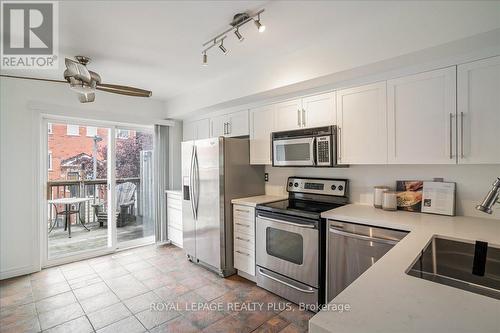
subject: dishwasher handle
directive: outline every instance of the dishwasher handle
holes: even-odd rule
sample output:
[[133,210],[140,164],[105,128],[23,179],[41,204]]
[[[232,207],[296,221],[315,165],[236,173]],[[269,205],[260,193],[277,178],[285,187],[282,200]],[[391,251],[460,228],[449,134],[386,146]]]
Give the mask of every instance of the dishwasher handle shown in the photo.
[[353,238],[361,240],[374,242],[381,243],[394,246],[399,242],[396,240],[385,239],[373,237],[355,233],[348,232],[331,227],[330,226],[329,231],[332,233],[347,237]]

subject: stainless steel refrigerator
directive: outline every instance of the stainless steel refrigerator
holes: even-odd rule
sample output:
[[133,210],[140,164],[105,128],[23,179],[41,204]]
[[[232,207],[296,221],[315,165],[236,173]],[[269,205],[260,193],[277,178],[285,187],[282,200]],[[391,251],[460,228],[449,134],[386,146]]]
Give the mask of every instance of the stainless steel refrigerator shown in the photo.
[[235,273],[233,262],[233,233],[231,199],[264,194],[264,166],[249,165],[249,139],[219,138],[182,142],[182,173],[183,195],[182,213],[183,219],[183,247],[190,261],[204,266],[222,276],[228,276]]

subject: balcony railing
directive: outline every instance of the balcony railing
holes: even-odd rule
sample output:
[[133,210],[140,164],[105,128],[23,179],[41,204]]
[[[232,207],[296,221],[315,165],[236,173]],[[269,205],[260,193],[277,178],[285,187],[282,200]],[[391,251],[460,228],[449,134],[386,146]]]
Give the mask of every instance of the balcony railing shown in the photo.
[[[102,204],[107,201],[107,179],[92,179],[88,180],[53,180],[47,182],[47,200],[69,197],[91,198],[81,208],[81,218],[87,223],[92,223],[97,221],[92,205],[98,204]],[[141,190],[140,182],[141,182],[139,177],[132,178],[124,178],[116,179],[117,184],[128,182],[130,182],[136,185],[135,202],[135,214],[140,216],[141,205],[140,201],[142,197],[140,192]],[[49,205],[48,216],[49,223],[52,223],[56,217],[55,211],[53,205]]]

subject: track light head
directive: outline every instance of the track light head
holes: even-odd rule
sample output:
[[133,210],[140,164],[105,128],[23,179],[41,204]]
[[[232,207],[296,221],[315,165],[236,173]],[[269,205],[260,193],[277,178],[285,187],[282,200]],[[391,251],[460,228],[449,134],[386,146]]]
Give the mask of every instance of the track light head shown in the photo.
[[261,25],[260,18],[260,13],[255,21],[254,19],[254,22],[260,33],[264,32],[266,30],[266,26],[262,24]]
[[205,52],[203,52],[202,61],[202,65],[204,66],[208,66],[208,60],[207,53]]
[[239,42],[241,42],[245,39],[244,38],[240,33],[238,27],[234,32],[234,33],[238,39]]
[[221,40],[219,47],[220,50],[225,54],[227,54],[229,51],[225,48],[223,44],[223,40]]

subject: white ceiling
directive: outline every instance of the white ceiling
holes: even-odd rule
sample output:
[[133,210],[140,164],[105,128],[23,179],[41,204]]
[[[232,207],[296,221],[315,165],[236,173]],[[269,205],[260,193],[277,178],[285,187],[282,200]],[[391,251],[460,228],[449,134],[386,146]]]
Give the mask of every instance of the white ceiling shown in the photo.
[[[105,83],[125,84],[152,90],[154,99],[168,100],[222,80],[244,69],[262,75],[259,71],[261,65],[271,59],[275,61],[281,57],[319,44],[336,43],[339,36],[347,37],[352,30],[360,38],[349,42],[360,44],[366,43],[361,32],[366,31],[367,38],[373,39],[380,23],[392,22],[393,31],[385,24],[384,35],[393,34],[399,38],[406,35],[418,44],[431,30],[435,41],[463,37],[499,27],[500,23],[491,24],[491,17],[485,18],[484,23],[477,19],[490,7],[496,10],[500,19],[499,4],[482,4],[483,11],[474,12],[471,8],[471,2],[441,2],[437,5],[426,3],[427,9],[419,2],[374,1],[370,2],[345,1],[67,1],[59,4],[60,29],[60,56],[86,55],[92,58],[89,68],[99,73]],[[209,52],[209,67],[201,67],[201,44],[217,33],[225,29],[235,13],[243,11],[253,11],[266,8],[261,20],[267,27],[266,32],[259,34],[253,24],[249,24],[240,31],[247,38],[240,45],[231,34],[225,43],[230,53],[224,56],[216,47]],[[63,68],[58,71],[39,71],[35,72],[1,71],[7,74],[28,75],[61,79]],[[454,34],[457,25],[470,26],[470,31]],[[411,22],[407,21],[406,11],[414,13]],[[440,20],[441,15],[448,15],[445,26]],[[471,21],[464,20],[470,11]]]

